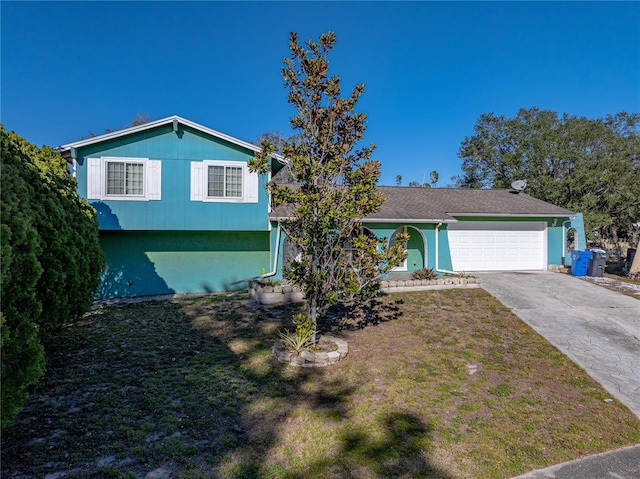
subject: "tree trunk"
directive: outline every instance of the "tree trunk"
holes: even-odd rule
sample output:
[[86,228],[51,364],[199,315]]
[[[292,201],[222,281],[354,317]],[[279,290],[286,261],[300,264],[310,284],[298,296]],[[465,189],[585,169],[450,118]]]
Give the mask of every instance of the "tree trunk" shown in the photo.
[[629,278],[634,279],[640,279],[640,240],[639,243],[637,247],[635,256],[630,269],[629,274]]
[[317,318],[318,314],[317,307],[317,300],[315,296],[312,296],[311,300],[309,302],[309,315],[313,321],[314,329],[314,334],[313,339],[315,345],[316,340],[317,330]]

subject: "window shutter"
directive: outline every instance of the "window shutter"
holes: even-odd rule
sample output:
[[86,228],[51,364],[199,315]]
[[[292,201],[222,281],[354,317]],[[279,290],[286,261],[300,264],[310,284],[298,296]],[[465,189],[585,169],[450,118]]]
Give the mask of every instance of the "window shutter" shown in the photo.
[[87,199],[101,199],[102,171],[102,163],[100,158],[87,158]]
[[202,162],[191,162],[191,176],[190,197],[191,201],[203,201],[204,197],[204,178],[203,174],[204,170]]
[[146,180],[145,180],[147,189],[146,196],[147,200],[161,200],[161,168],[162,162],[159,160],[148,160],[147,165]]
[[259,176],[257,172],[250,173],[246,166],[245,169],[245,186],[246,190],[245,201],[248,203],[258,203],[259,191]]

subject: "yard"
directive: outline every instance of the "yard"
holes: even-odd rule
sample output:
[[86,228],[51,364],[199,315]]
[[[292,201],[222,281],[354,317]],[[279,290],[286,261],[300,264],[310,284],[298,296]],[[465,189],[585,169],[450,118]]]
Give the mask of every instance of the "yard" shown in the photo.
[[335,311],[338,335],[349,342],[350,354],[338,365],[322,369],[297,369],[274,362],[269,349],[295,307],[260,307],[242,293],[169,301],[153,301],[103,307],[86,315],[84,321],[67,328],[48,348],[48,371],[15,425],[2,435],[2,478],[99,478],[385,478],[389,477],[478,478],[507,478],[525,471],[640,442],[640,421],[593,380],[482,289],[390,294],[361,309]]

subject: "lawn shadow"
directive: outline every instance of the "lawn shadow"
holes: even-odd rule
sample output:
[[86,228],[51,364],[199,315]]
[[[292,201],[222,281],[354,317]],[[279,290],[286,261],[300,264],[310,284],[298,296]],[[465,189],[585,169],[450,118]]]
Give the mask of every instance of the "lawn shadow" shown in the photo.
[[359,426],[347,427],[338,437],[339,444],[336,456],[340,458],[337,462],[334,457],[327,458],[308,464],[300,472],[290,473],[287,477],[302,479],[309,476],[309,471],[314,472],[328,470],[334,471],[336,477],[352,479],[359,478],[364,467],[367,471],[365,477],[373,478],[423,477],[433,479],[452,479],[451,475],[432,463],[428,456],[434,428],[412,413],[399,410],[394,410],[381,413],[376,419],[372,430]]
[[375,326],[382,323],[395,320],[402,316],[402,312],[399,306],[403,300],[389,301],[383,301],[378,298],[369,298],[367,299],[354,301],[347,303],[341,303],[331,307],[325,319],[319,321],[319,328],[323,328],[334,331],[355,330],[359,330],[371,326]]
[[[233,294],[175,301],[153,301],[105,307],[88,314],[84,321],[64,330],[47,348],[48,371],[16,423],[2,434],[3,477],[43,477],[56,474],[67,477],[214,477],[219,478],[386,477],[415,476],[447,479],[428,459],[433,428],[411,413],[392,409],[379,412],[365,424],[352,418],[355,397],[360,394],[364,379],[344,376],[325,369],[296,368],[277,362],[270,353],[278,331],[297,307],[265,308],[251,302],[246,294]],[[297,447],[295,436],[311,450],[323,444],[329,430],[335,454],[315,454],[302,466],[287,453],[289,447]],[[394,305],[378,318],[366,309],[359,327],[398,317],[400,308]],[[318,429],[304,429],[314,423]]]

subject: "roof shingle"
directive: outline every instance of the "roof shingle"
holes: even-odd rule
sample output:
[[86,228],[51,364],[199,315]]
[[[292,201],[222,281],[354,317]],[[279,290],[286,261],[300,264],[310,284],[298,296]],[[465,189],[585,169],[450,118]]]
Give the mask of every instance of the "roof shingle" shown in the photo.
[[[363,219],[368,221],[436,222],[456,222],[455,216],[569,216],[576,213],[530,196],[525,193],[502,189],[425,188],[419,187],[395,187],[381,186],[376,188],[388,197],[379,210]],[[275,220],[287,217],[290,209],[282,205],[270,213],[270,219]]]

